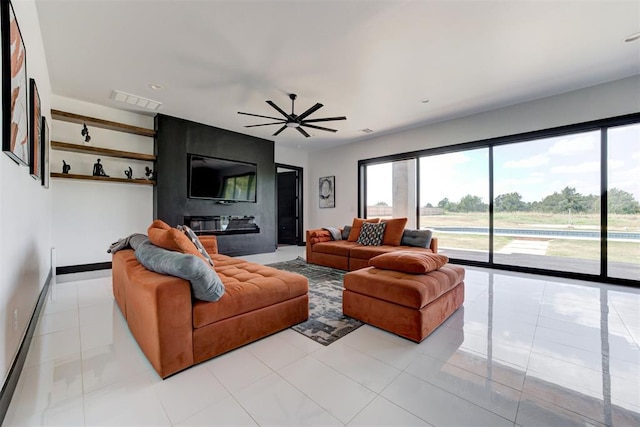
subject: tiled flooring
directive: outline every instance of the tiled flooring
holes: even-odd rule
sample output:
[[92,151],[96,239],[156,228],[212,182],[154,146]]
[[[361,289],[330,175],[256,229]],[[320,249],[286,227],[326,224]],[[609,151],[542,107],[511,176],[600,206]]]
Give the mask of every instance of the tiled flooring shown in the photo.
[[[269,425],[509,426],[640,425],[640,291],[636,289],[472,268],[467,268],[465,305],[420,345],[366,325],[326,348],[289,329],[196,366],[162,381],[139,350],[112,298],[109,271],[92,275],[62,276],[53,284],[4,425],[162,426]],[[268,263],[291,259],[303,254],[303,248],[285,246],[275,253],[244,257],[254,262]]]

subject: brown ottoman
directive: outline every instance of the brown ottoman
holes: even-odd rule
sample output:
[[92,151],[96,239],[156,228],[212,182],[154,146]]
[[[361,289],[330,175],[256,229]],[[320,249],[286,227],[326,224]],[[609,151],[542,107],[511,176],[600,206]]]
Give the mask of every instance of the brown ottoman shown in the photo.
[[437,270],[424,274],[413,274],[370,267],[350,272],[344,275],[343,306],[344,314],[416,342],[420,342],[441,324],[463,304],[465,268],[455,265],[447,264]]

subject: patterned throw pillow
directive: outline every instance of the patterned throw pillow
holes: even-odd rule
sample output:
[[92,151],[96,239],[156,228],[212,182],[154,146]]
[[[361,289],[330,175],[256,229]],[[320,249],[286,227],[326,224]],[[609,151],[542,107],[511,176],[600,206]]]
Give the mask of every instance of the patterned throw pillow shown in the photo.
[[380,246],[382,242],[386,225],[386,223],[363,223],[357,243],[367,246]]
[[213,261],[193,230],[189,227],[185,225],[178,225],[177,228],[185,234],[208,263],[212,266],[214,265]]

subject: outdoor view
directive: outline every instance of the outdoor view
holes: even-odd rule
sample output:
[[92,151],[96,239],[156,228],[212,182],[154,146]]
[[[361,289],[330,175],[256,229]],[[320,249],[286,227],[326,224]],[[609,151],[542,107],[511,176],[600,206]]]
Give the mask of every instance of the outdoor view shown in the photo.
[[[494,263],[600,275],[601,236],[601,131],[586,132],[493,147],[494,217],[493,259]],[[407,216],[402,212],[410,212],[408,226],[433,229],[442,252],[453,258],[483,261],[489,261],[489,147],[419,158],[419,195],[415,190],[415,159],[367,166],[367,217]],[[638,280],[640,273],[640,124],[609,129],[607,134],[608,170],[608,266],[608,276]],[[396,204],[407,199],[412,207],[396,209]],[[419,218],[415,219],[416,203],[421,206]],[[406,185],[406,198],[397,184]]]

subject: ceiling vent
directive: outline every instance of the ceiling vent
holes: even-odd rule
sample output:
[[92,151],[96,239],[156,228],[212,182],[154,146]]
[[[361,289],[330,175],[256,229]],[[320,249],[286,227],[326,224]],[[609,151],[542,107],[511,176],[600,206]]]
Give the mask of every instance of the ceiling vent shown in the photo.
[[154,111],[158,110],[162,103],[157,101],[152,100],[135,95],[130,94],[115,90],[113,90],[111,95],[111,99],[131,105],[152,110]]

